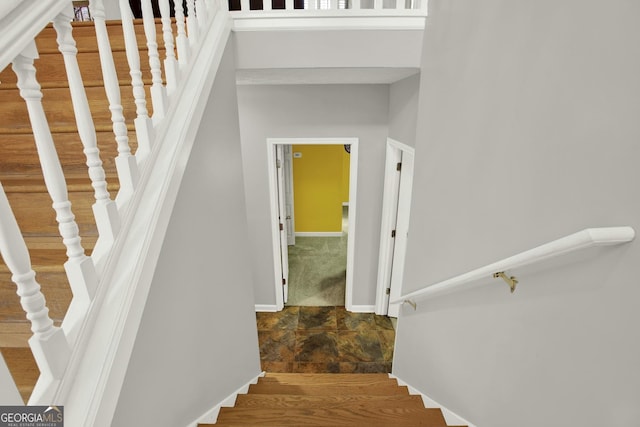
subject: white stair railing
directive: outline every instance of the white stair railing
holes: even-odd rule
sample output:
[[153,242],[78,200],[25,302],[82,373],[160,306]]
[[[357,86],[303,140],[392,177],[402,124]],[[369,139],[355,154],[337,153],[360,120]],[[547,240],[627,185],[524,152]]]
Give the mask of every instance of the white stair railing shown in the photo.
[[0,183],[0,254],[12,273],[12,280],[17,284],[17,292],[20,297],[21,304],[30,322],[33,335],[29,341],[36,362],[42,376],[52,380],[58,380],[62,378],[70,355],[70,346],[62,329],[54,326],[53,322],[49,315],[44,296],[39,285],[35,279],[35,273],[32,268],[28,250],[6,196],[4,189]]
[[178,67],[174,49],[175,47],[171,22],[169,0],[159,0],[159,6],[161,15],[163,42],[164,42],[165,54],[164,66],[166,78],[166,86],[167,94],[170,95],[175,91],[177,85],[178,75]]
[[165,88],[163,84],[161,65],[156,37],[156,31],[155,20],[151,3],[151,0],[142,0],[142,9],[144,28],[147,44],[150,68],[151,68],[152,81],[151,94],[153,110],[153,118],[154,125],[164,118],[166,111],[167,98]]
[[131,82],[137,116],[134,122],[138,146],[135,157],[138,165],[142,164],[151,151],[151,146],[154,132],[152,122],[147,109],[146,95],[140,67],[140,56],[132,14],[128,0],[120,0],[121,19],[122,23],[127,61],[130,69]]
[[175,15],[177,30],[177,35],[176,40],[178,55],[178,60],[180,69],[184,69],[188,63],[189,59],[189,42],[187,37],[184,11],[182,2],[179,0],[175,4]]
[[98,280],[93,260],[85,255],[79,234],[79,229],[72,212],[65,179],[41,101],[43,95],[36,77],[36,70],[32,63],[37,56],[36,43],[32,41],[30,45],[26,47],[24,52],[16,57],[13,62],[13,69],[18,78],[18,85],[21,97],[25,100],[43,173],[45,184],[53,202],[53,207],[56,212],[56,219],[59,225],[60,234],[67,249],[68,260],[64,265],[73,294],[72,306],[67,314],[63,327],[72,342],[97,288]]
[[[103,168],[97,143],[95,128],[91,114],[87,97],[76,56],[77,50],[72,34],[72,28],[70,23],[73,18],[72,8],[58,15],[54,20],[53,26],[57,33],[57,39],[59,50],[63,55],[78,131],[86,155],[89,174],[95,194],[95,202],[93,209],[97,227],[100,237],[112,242],[117,234],[120,226],[120,220],[115,202],[111,200],[110,195],[107,190],[106,174]],[[130,193],[133,189],[125,187],[125,191]],[[120,116],[122,116],[122,107],[120,107]]]

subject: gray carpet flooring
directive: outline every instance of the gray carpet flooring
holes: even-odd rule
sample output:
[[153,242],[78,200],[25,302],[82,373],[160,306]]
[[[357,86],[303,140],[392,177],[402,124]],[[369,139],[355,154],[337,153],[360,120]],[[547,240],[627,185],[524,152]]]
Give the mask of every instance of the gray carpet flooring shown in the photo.
[[288,306],[343,306],[345,301],[346,263],[347,233],[340,237],[296,237],[296,245],[289,246],[289,287]]

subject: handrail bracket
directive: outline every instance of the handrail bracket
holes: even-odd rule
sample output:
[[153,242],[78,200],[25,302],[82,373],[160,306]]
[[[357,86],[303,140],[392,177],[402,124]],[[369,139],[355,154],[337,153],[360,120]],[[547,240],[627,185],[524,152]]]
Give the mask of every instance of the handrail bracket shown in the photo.
[[509,285],[511,293],[514,293],[518,281],[515,276],[508,276],[503,272],[497,272],[493,274],[494,279],[495,278],[501,278]]
[[405,299],[403,302],[403,304],[406,303],[410,305],[414,310],[417,310],[417,304],[413,300]]

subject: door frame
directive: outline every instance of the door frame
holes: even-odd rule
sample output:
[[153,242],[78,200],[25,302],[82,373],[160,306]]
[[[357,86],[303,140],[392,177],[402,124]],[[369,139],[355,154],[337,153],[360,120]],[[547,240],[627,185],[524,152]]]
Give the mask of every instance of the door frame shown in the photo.
[[345,308],[351,311],[353,303],[353,285],[356,235],[357,180],[359,139],[355,137],[313,138],[267,138],[267,162],[269,181],[269,193],[271,216],[272,241],[276,306],[277,311],[284,309],[284,300],[282,278],[280,228],[279,230],[277,184],[275,176],[276,171],[275,146],[280,145],[350,145],[349,202],[347,249],[346,282],[345,295]]
[[[408,229],[413,177],[413,161],[404,163],[401,159],[405,154],[415,157],[415,148],[387,137],[381,228],[375,313],[381,315],[389,315],[397,317],[398,307],[389,307],[389,301],[400,296],[403,276],[406,247],[406,234]],[[392,231],[397,227],[402,227],[404,249],[397,251],[395,247],[396,239],[392,237]],[[398,174],[397,165],[399,161],[403,163],[400,174]],[[390,288],[390,294],[387,294],[387,288]]]

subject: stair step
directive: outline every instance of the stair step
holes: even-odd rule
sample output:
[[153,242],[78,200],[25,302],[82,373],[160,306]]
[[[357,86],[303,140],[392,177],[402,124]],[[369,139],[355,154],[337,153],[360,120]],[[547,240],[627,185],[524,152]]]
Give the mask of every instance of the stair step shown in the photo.
[[[51,206],[52,204],[49,194],[45,192],[7,193],[8,199],[23,235],[28,236],[59,236],[58,225],[55,212]],[[72,204],[71,208],[80,231],[80,236],[96,236],[97,232],[92,207],[95,200],[92,191],[69,192],[69,199]]]
[[366,385],[323,385],[307,384],[293,385],[272,383],[258,383],[250,386],[249,392],[257,394],[276,394],[280,395],[284,394],[295,395],[316,395],[320,396],[331,395],[339,396],[350,395],[388,395],[408,395],[408,391],[407,387],[390,384]]
[[10,373],[11,372],[17,387],[26,405],[29,398],[39,376],[39,371],[30,348],[0,348]]
[[[41,167],[33,135],[26,134],[16,134],[2,135],[2,144],[0,144],[0,156],[2,168],[0,174],[0,181],[4,182],[5,175],[21,175],[25,176],[34,174],[42,176]],[[83,146],[77,132],[67,132],[52,134],[58,156],[66,176],[71,175],[87,175],[86,157],[83,151]],[[115,158],[118,154],[114,133],[110,130],[96,133],[97,143],[104,170],[107,175],[116,175]],[[137,148],[136,132],[128,132],[129,144],[133,154]]]
[[384,395],[380,396],[360,395],[333,396],[329,395],[320,396],[316,395],[287,395],[265,394],[245,394],[243,395],[238,395],[235,404],[235,408],[339,408],[348,409],[372,407],[377,408],[424,408],[423,402],[421,397],[416,395]]
[[366,386],[384,384],[396,387],[397,383],[395,379],[391,379],[388,374],[384,373],[358,374],[360,375],[332,373],[328,374],[280,373],[266,373],[264,377],[259,378],[259,383],[276,383],[284,385],[301,385],[305,384],[320,385],[338,385],[342,386],[355,385]]
[[[43,96],[42,103],[50,128],[64,128],[75,129],[76,123],[70,93],[67,88],[51,88],[43,90]],[[4,116],[0,129],[0,133],[32,132],[26,104],[17,91],[0,91],[0,115]],[[100,123],[111,127],[111,114],[104,89],[100,87],[89,87],[85,89],[94,123]],[[135,120],[136,112],[132,91],[121,91],[121,98],[125,120],[129,122]],[[152,112],[150,103],[146,105],[151,116]],[[146,86],[147,93],[150,87]]]
[[[95,26],[93,22],[84,22],[82,23],[74,22],[72,33],[79,53],[89,52],[93,52],[97,51],[97,43],[95,31]],[[58,52],[58,47],[56,39],[56,32],[52,25],[48,25],[37,37],[36,42],[39,54]],[[122,25],[120,21],[107,21],[107,31],[109,36],[111,47],[113,51],[124,51],[125,47]],[[136,33],[136,37],[139,49],[146,48],[146,38],[144,34],[143,22],[140,18],[133,21]],[[156,40],[159,49],[164,47],[161,22],[157,19],[156,24]]]
[[413,426],[446,427],[446,423],[439,409],[411,408],[371,408],[355,409],[335,408],[331,409],[323,408],[290,409],[274,408],[268,409],[256,408],[222,408],[215,426],[284,426],[288,425],[301,426],[403,426]]

